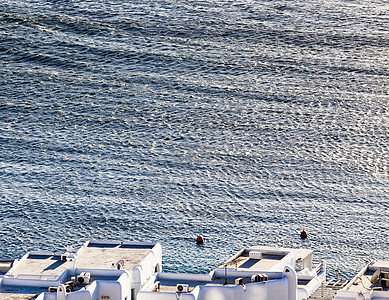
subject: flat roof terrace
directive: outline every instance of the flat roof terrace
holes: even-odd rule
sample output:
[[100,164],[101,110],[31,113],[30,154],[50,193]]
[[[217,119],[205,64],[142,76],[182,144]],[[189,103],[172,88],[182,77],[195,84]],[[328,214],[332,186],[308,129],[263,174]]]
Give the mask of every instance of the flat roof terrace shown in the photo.
[[28,276],[30,279],[32,274],[36,279],[56,279],[66,270],[67,262],[61,261],[60,255],[58,255],[47,253],[40,253],[38,254],[34,253],[30,253],[27,258],[21,261],[20,264],[15,267],[10,274],[17,278],[22,278]]
[[241,257],[241,261],[237,264],[237,270],[240,271],[246,270],[253,271],[268,271],[278,263],[284,256],[280,255],[271,255],[263,254],[263,258],[259,260],[257,259],[251,259],[248,257]]
[[139,266],[154,246],[155,244],[148,243],[116,242],[106,242],[92,241],[87,244],[86,248],[81,251],[77,259],[77,268],[82,269],[110,269],[121,261],[122,269],[131,269]]
[[[245,249],[239,256],[234,258],[226,263],[228,266],[235,267],[236,270],[241,271],[268,271],[278,263],[282,258],[286,256],[286,254],[270,253],[262,252],[262,259],[254,259],[249,257],[249,251]],[[219,266],[219,269],[224,268],[224,264]]]
[[[255,246],[243,250],[240,254],[225,263],[229,266],[235,266],[235,269],[239,271],[270,271],[274,267],[285,257],[290,254],[296,259],[301,259],[312,258],[313,251],[305,249],[292,249],[288,248],[259,246]],[[256,258],[250,257],[250,251],[256,251],[261,252],[261,258]],[[224,266],[223,264],[218,268],[223,268]]]

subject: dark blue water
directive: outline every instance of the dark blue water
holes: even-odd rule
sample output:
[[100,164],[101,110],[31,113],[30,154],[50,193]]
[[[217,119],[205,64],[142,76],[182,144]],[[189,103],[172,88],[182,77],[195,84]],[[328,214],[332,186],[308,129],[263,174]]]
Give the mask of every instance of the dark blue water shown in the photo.
[[[79,246],[90,238],[159,241],[164,248],[164,271],[207,272],[243,247],[255,244],[313,248],[318,258],[327,259],[331,271],[337,267],[348,278],[369,259],[389,259],[389,113],[389,3],[385,0],[302,0],[160,1],[146,0],[35,1],[3,0],[0,6],[0,257],[20,257],[28,250],[60,250],[70,241]],[[198,233],[205,237],[206,245],[199,247],[193,243]],[[304,241],[298,237],[303,227],[310,236]]]

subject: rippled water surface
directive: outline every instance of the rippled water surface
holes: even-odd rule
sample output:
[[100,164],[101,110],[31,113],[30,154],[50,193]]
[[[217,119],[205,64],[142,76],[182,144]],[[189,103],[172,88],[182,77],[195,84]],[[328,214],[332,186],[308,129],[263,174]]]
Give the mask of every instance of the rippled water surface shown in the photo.
[[[338,268],[348,278],[369,259],[388,259],[389,239],[389,130],[389,3],[385,0],[296,0],[164,1],[146,0],[35,1],[5,0],[0,2],[0,256],[19,258],[29,249],[59,250],[69,241],[79,246],[90,237],[161,242],[164,250],[164,271],[207,272],[243,247],[255,244],[313,248],[317,258],[326,259],[331,269]],[[194,240],[199,233],[207,240],[203,247],[196,246]],[[307,240],[300,240],[299,233],[303,228],[310,234]]]

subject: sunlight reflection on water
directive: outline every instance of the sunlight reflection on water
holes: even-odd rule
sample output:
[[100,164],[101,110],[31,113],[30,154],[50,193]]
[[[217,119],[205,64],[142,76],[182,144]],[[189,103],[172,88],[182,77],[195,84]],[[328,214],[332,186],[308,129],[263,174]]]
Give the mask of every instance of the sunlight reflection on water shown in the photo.
[[[327,259],[330,269],[339,268],[349,277],[368,259],[387,259],[388,235],[384,225],[388,217],[388,57],[382,54],[388,51],[388,4],[382,1],[371,3],[336,1],[290,2],[280,1],[195,1],[185,2],[135,1],[119,4],[113,1],[71,2],[66,5],[37,0],[29,4],[16,1],[0,3],[1,49],[0,75],[1,157],[0,256],[19,257],[27,250],[61,248],[70,240],[79,245],[89,238],[100,238],[159,241],[164,245],[164,270],[202,272],[208,271],[244,246],[258,244],[313,248],[320,258]],[[204,247],[195,246],[193,240],[200,232],[207,239]],[[299,240],[299,233],[303,226],[309,233],[308,240]]]

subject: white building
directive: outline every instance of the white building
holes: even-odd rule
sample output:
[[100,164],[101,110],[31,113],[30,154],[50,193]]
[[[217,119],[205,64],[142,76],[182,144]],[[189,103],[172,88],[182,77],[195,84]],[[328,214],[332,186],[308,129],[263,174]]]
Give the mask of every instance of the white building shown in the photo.
[[309,300],[317,299],[326,300],[380,300],[389,299],[389,262],[380,261],[368,264],[349,282],[341,281],[326,283],[326,267],[324,261],[313,261],[313,250],[270,247],[253,247],[243,249],[226,262],[207,274],[161,273],[162,257],[162,249],[159,243],[148,243],[92,240],[87,242],[77,252],[70,244],[64,253],[54,253],[45,251],[29,252],[19,260],[0,260],[0,299],[8,300],[25,299],[48,300]]
[[77,252],[69,246],[66,253],[54,253],[45,251],[29,252],[22,258],[13,262],[7,261],[0,261],[0,285],[0,299],[20,299],[55,300],[69,300],[78,299],[82,300],[103,299],[126,300],[135,299],[142,285],[156,272],[161,271],[162,257],[162,249],[160,244],[112,241],[87,241]]
[[313,292],[317,290],[325,279],[326,273],[324,262],[316,262],[312,260],[313,251],[302,249],[294,249],[263,247],[244,248],[224,264],[207,275],[190,274],[156,273],[141,290],[138,296],[138,300],[242,300],[288,300],[307,299]]

